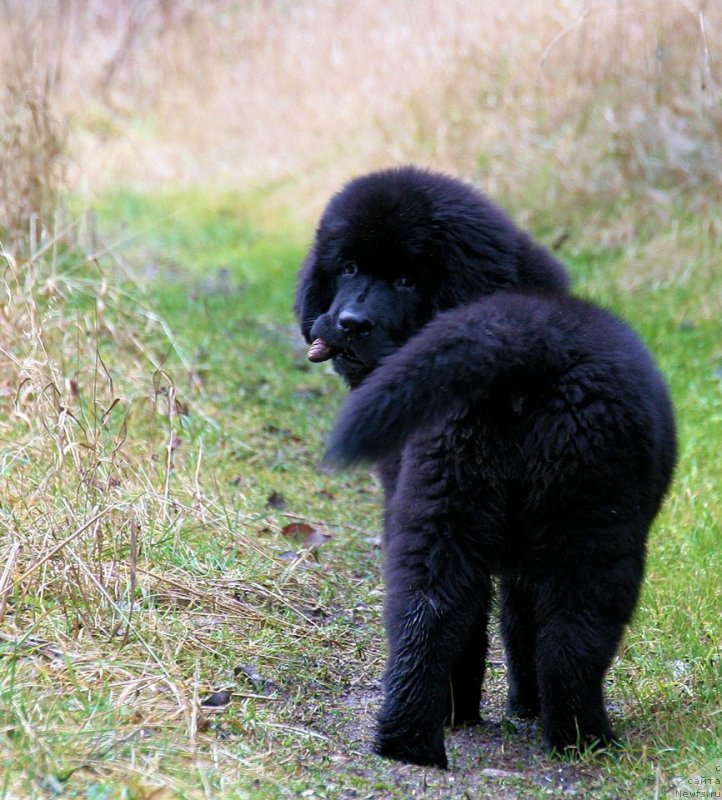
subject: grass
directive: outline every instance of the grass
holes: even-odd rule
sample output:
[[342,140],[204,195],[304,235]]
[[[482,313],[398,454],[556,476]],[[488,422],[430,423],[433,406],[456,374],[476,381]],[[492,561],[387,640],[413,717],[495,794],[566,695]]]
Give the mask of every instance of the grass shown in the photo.
[[[367,474],[330,475],[316,466],[343,389],[325,367],[309,368],[290,312],[294,279],[310,232],[273,205],[275,188],[268,197],[197,190],[108,194],[71,232],[19,264],[5,254],[0,422],[3,440],[0,518],[0,797],[171,798],[313,798],[514,796],[665,797],[670,779],[689,776],[721,756],[719,574],[722,378],[718,311],[722,302],[722,277],[715,265],[722,209],[711,205],[703,218],[682,202],[634,245],[619,247],[617,217],[588,226],[582,216],[572,219],[562,255],[573,268],[577,290],[623,314],[650,344],[672,388],[680,424],[681,455],[675,483],[650,542],[648,574],[640,607],[610,676],[612,712],[629,745],[611,756],[558,765],[542,756],[533,728],[514,728],[499,712],[505,670],[497,647],[493,650],[485,712],[492,726],[449,736],[450,774],[388,764],[367,753],[383,662],[379,490]],[[540,234],[550,243],[559,233],[541,219]]]

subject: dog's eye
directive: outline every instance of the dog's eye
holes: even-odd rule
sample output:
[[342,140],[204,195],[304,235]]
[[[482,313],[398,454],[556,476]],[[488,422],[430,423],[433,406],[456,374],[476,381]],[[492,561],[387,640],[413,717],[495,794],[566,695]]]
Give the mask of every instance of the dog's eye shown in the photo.
[[412,277],[408,275],[403,275],[398,277],[394,282],[395,287],[400,288],[413,288],[415,285],[414,281]]
[[357,264],[354,261],[348,260],[342,263],[341,268],[341,274],[347,276],[352,276],[357,274],[358,270]]

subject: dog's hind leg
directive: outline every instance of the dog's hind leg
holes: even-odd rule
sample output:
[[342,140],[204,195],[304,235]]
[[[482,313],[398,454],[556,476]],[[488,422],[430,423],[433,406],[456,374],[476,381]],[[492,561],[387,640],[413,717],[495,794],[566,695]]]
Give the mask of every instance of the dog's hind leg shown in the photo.
[[[477,723],[480,718],[480,707],[482,686],[485,672],[488,643],[488,602],[477,618],[472,622],[461,650],[455,659],[451,671],[449,701],[446,719],[446,723],[453,726]],[[479,591],[491,595],[490,581],[486,578],[479,581]]]
[[613,659],[625,627],[634,609],[642,574],[642,554],[627,554],[581,569],[578,561],[542,580],[539,587],[537,610],[539,622],[536,655],[537,674],[541,698],[541,718],[545,742],[549,748],[560,753],[567,749],[612,744],[615,740],[604,705],[603,688],[604,676]]
[[536,601],[536,593],[534,587],[526,580],[518,576],[503,576],[500,583],[501,629],[504,643],[507,665],[508,697],[506,710],[510,716],[529,718],[538,715],[540,708],[539,692],[536,675],[535,656],[537,628],[535,607]]

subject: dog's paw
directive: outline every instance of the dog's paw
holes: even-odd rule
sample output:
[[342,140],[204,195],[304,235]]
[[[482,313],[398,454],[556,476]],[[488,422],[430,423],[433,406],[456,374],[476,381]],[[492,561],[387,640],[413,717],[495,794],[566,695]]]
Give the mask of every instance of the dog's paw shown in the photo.
[[416,737],[411,738],[378,732],[372,749],[375,753],[383,757],[405,763],[448,769],[448,762],[442,740],[440,743],[423,741]]
[[554,757],[577,759],[585,754],[609,749],[622,746],[624,744],[610,729],[594,732],[587,732],[582,735],[577,734],[574,736],[566,735],[553,731],[544,731],[544,743],[549,753]]

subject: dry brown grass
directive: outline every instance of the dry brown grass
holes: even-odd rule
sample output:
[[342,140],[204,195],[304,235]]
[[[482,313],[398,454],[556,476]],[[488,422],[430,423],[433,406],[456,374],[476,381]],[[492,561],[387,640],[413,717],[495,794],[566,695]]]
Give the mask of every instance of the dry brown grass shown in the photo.
[[35,243],[43,227],[52,228],[60,190],[64,187],[65,171],[65,129],[55,107],[54,75],[51,67],[28,43],[33,27],[25,20],[19,20],[14,24],[3,25],[2,42],[0,46],[0,188],[0,236],[18,246],[30,241]]
[[1,373],[4,476],[3,505],[12,512],[2,519],[4,547],[12,549],[13,581],[4,585],[5,597],[12,592],[15,610],[22,613],[23,599],[28,593],[57,597],[81,615],[73,624],[78,629],[86,626],[83,615],[92,617],[101,602],[115,603],[136,579],[135,575],[120,591],[116,567],[119,562],[137,563],[138,530],[147,530],[150,517],[172,501],[161,474],[149,475],[137,467],[138,453],[129,429],[142,424],[146,437],[145,448],[162,450],[162,438],[174,435],[177,422],[170,399],[172,390],[148,342],[163,332],[153,314],[135,306],[113,279],[105,280],[97,265],[86,271],[75,252],[69,258],[61,240],[53,240],[19,263],[9,252],[3,251]]
[[183,4],[169,0],[142,0],[127,4],[88,0],[56,6],[6,1],[11,22],[20,17],[57,77],[57,99],[71,125],[75,181],[101,187],[121,181],[199,180],[244,185],[285,178],[295,184],[289,195],[292,200],[312,199],[310,214],[345,175],[377,166],[414,160],[482,180],[488,190],[521,206],[532,196],[535,204],[572,206],[591,196],[602,206],[622,194],[660,185],[682,188],[716,187],[720,177],[722,7],[708,0],[564,0],[509,3],[428,0],[271,2]]
[[[131,287],[112,250],[95,241],[102,255],[81,249],[81,243],[96,238],[83,222],[33,247],[33,255],[21,260],[0,250],[0,435],[3,445],[0,455],[0,659],[0,774],[6,776],[0,792],[27,790],[29,775],[46,776],[49,783],[37,786],[37,797],[53,793],[65,780],[90,781],[98,773],[133,787],[137,797],[157,796],[157,758],[171,759],[176,770],[212,769],[219,758],[224,776],[262,776],[264,756],[227,751],[210,730],[215,711],[202,708],[200,701],[222,679],[233,687],[234,704],[276,702],[235,684],[230,666],[219,677],[207,663],[241,643],[253,653],[252,641],[277,628],[301,641],[315,637],[315,626],[298,610],[317,589],[303,587],[314,579],[289,571],[281,585],[256,583],[253,570],[192,569],[202,550],[194,551],[194,540],[213,541],[269,566],[276,563],[268,550],[260,547],[251,518],[228,505],[228,492],[218,491],[216,470],[205,467],[202,439],[192,443],[186,429],[189,418],[212,429],[218,423],[204,416],[205,393],[165,322],[143,301],[143,287]],[[69,702],[68,697],[88,698],[87,707]],[[175,786],[171,775],[161,781],[169,792]],[[223,646],[215,636],[223,628]],[[141,746],[152,735],[152,746]]]

